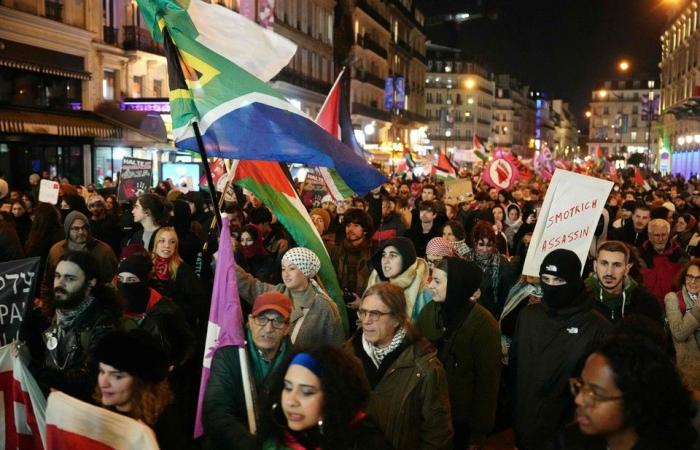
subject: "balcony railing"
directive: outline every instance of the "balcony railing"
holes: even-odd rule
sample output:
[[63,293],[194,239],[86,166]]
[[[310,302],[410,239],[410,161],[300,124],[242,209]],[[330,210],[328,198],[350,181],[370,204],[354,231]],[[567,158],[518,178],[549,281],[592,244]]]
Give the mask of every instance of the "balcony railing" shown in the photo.
[[355,102],[352,105],[352,113],[362,115],[387,122],[391,122],[391,114],[387,111],[381,110],[377,108],[359,103]]
[[278,75],[273,78],[273,81],[281,81],[285,82],[326,95],[330,90],[332,86],[331,84],[324,81],[313,78],[293,70],[287,67],[285,67]]
[[55,1],[50,1],[46,0],[45,3],[45,16],[50,19],[58,21],[62,21],[62,16],[63,4],[59,2]]
[[126,50],[139,50],[151,53],[164,55],[165,53],[163,45],[158,43],[153,40],[148,30],[133,26],[124,26],[124,35],[123,48]]
[[119,29],[107,26],[103,26],[103,39],[105,43],[113,45],[118,45],[118,30]]
[[372,6],[368,4],[367,0],[357,0],[357,7],[363,11],[385,29],[390,31],[390,26],[389,21],[380,14]]
[[360,71],[358,70],[356,74],[356,78],[360,81],[369,83],[383,90],[385,87],[385,80],[382,78],[370,72],[366,71]]
[[386,59],[388,55],[386,48],[369,37],[365,35],[358,37],[358,44],[364,48],[369,50],[373,52],[382,58]]
[[400,39],[396,42],[397,49],[398,48],[403,51],[408,55],[412,55],[412,49],[410,45],[406,42]]
[[427,65],[427,60],[426,56],[422,55],[418,50],[414,49],[412,49],[412,56],[417,59],[425,65]]

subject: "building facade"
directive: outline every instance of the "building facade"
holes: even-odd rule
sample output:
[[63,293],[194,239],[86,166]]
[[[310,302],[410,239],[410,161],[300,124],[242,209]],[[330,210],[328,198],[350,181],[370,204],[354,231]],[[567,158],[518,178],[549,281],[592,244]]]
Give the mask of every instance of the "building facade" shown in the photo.
[[690,1],[671,18],[669,26],[661,35],[660,88],[660,138],[656,168],[663,172],[681,173],[687,177],[700,171],[700,83],[700,38],[698,1]]
[[625,79],[605,81],[599,88],[593,91],[589,108],[590,113],[588,151],[590,155],[594,154],[599,146],[602,150],[604,155],[610,155],[617,158],[626,158],[635,153],[642,153],[650,163],[654,161],[658,146],[657,138],[658,134],[654,124],[658,114],[660,101],[658,85],[654,79],[648,77],[643,79]]
[[514,154],[531,158],[534,147],[534,129],[535,103],[529,96],[529,86],[525,85],[509,74],[498,74],[496,78],[496,84],[493,115],[493,142],[495,146],[510,149]]
[[480,65],[465,60],[459,50],[430,44],[428,51],[428,72],[425,79],[426,107],[426,114],[429,120],[428,136],[434,148],[440,148],[449,154],[458,149],[471,149],[474,136],[478,136],[484,143],[491,137],[493,119],[495,82],[493,74]]
[[571,111],[568,103],[561,99],[553,99],[551,102],[551,118],[554,129],[553,142],[553,149],[561,156],[566,157],[576,154],[578,149],[579,132],[577,126],[574,115]]
[[423,29],[424,17],[412,0],[339,0],[336,7],[335,58],[337,65],[345,67],[350,71],[350,89],[352,121],[356,128],[359,139],[372,154],[373,162],[379,164],[392,164],[401,159],[404,146],[416,147],[422,144],[426,127],[423,81],[426,73],[426,43]]

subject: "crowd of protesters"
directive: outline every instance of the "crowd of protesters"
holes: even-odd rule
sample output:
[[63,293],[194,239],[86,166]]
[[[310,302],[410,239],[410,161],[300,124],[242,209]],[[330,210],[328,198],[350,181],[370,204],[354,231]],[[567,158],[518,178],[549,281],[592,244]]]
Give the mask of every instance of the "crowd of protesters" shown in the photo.
[[[542,179],[519,180],[509,191],[487,186],[473,173],[474,192],[452,200],[442,180],[396,175],[366,196],[334,200],[328,194],[317,202],[303,194],[311,221],[323,240],[342,291],[342,303],[332,297],[318,276],[322,258],[297,244],[272,211],[253,194],[236,188],[237,201],[221,204],[228,217],[246,333],[245,357],[235,347],[222,347],[211,357],[211,373],[203,399],[203,439],[192,438],[219,238],[209,194],[174,187],[167,181],[131,200],[120,202],[109,179],[104,186],[74,186],[62,179],[58,205],[38,202],[39,174],[30,175],[27,186],[10,186],[0,178],[0,262],[40,257],[37,297],[24,319],[15,349],[46,394],[53,389],[139,420],[152,428],[162,449],[486,449],[495,435],[514,435],[513,446],[522,450],[559,449],[698,449],[700,385],[700,180],[649,174],[650,191],[635,183],[632,172],[621,171],[604,207],[586,262],[569,250],[558,248],[545,255],[537,277],[521,274],[548,184]],[[256,433],[251,432],[240,367],[241,357],[247,358],[255,404]],[[343,315],[349,316],[350,330],[343,327]]]

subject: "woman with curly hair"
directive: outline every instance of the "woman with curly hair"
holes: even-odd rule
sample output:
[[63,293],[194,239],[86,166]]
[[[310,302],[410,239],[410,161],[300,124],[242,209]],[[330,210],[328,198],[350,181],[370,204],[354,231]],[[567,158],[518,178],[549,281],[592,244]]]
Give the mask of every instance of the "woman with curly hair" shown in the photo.
[[567,427],[555,444],[554,449],[579,450],[687,450],[693,448],[697,434],[691,423],[693,411],[690,392],[683,384],[679,375],[663,347],[663,331],[660,326],[645,318],[637,317],[632,320],[627,319],[608,340],[598,346],[588,358],[580,378],[571,378],[571,388],[576,406],[576,423]]
[[340,349],[329,346],[321,346],[293,354],[287,368],[273,385],[270,398],[274,403],[270,408],[271,418],[259,435],[267,438],[262,448],[267,450],[278,449],[332,449],[336,450],[355,449],[383,450],[392,448],[380,429],[364,410],[370,396],[370,387],[361,365],[357,359]]
[[138,329],[127,331],[112,331],[99,340],[94,350],[94,357],[99,363],[98,383],[93,397],[98,404],[108,409],[141,421],[153,428],[161,449],[186,449],[191,439],[182,430],[186,429],[170,407],[173,397],[167,378],[169,372],[168,359],[156,339],[146,331]]

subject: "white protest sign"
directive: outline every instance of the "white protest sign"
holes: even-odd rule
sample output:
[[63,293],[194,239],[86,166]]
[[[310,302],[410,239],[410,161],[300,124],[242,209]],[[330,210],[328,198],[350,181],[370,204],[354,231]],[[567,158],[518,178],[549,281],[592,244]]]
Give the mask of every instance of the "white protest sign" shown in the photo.
[[43,202],[52,204],[56,205],[58,203],[59,191],[60,187],[59,183],[51,180],[42,179],[40,183],[39,198],[38,197],[39,202]]
[[606,180],[591,177],[564,170],[556,169],[546,194],[531,240],[522,273],[525,275],[538,276],[541,262],[546,255],[554,249],[563,248],[568,249],[576,253],[581,261],[583,267],[601,214],[614,183]]

